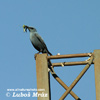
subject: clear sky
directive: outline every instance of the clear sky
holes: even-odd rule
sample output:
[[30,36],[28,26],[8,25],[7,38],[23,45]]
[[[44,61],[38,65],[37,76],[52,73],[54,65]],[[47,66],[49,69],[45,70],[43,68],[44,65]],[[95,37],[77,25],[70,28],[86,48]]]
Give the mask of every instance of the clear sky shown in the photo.
[[[100,0],[1,0],[0,3],[0,100],[37,100],[37,98],[31,98],[33,97],[25,98],[18,98],[8,97],[6,96],[7,90],[8,89],[14,89],[19,88],[19,89],[23,88],[26,89],[28,88],[37,89],[36,82],[36,67],[34,58],[34,54],[38,52],[33,48],[33,47],[29,39],[29,32],[25,33],[23,31],[23,27],[22,29],[23,24],[35,27],[46,43],[47,46],[50,52],[54,55],[58,53],[63,54],[70,54],[85,53],[92,52],[96,49],[100,49]],[[96,96],[95,95],[95,91],[94,70],[94,66],[92,65],[84,76],[74,88],[73,91],[83,100],[95,100]],[[77,76],[84,67],[85,66],[72,66],[68,67],[69,66],[62,68],[63,67],[55,68],[55,71],[62,80],[69,86]],[[51,75],[51,90],[52,100],[59,100],[59,99],[65,91],[56,81]],[[65,59],[62,61],[79,61],[83,60],[83,59]],[[68,96],[65,100],[74,100],[74,98],[69,95]],[[63,60],[55,60],[57,61],[52,61],[55,62],[59,62]],[[88,58],[84,58],[85,61]],[[9,93],[12,95],[12,92]]]

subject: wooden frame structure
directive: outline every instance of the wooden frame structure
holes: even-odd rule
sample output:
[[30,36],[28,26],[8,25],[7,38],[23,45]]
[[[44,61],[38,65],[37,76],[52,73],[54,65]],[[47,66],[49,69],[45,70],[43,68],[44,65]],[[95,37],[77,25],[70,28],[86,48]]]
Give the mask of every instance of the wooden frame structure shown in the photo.
[[[73,88],[82,77],[89,68],[91,64],[94,64],[95,74],[95,79],[96,95],[96,100],[100,100],[100,50],[94,50],[94,52],[93,53],[89,53],[75,54],[63,55],[47,56],[47,54],[37,54],[36,59],[36,63],[37,79],[37,89],[42,89],[46,90],[43,92],[47,93],[48,96],[47,97],[43,97],[39,96],[38,99],[39,100],[51,100],[50,91],[50,86],[48,68],[48,60],[53,59],[71,58],[84,57],[89,57],[89,59],[85,61],[69,62],[53,63],[52,64],[52,70],[53,68],[53,67],[62,66],[66,66],[81,65],[87,65],[84,68],[77,77],[72,83],[69,87],[61,80],[55,72],[53,73],[51,72],[52,75],[66,91],[60,98],[59,100],[64,100],[66,96],[70,93],[75,100],[81,100],[72,90]],[[40,92],[39,90],[38,92]]]

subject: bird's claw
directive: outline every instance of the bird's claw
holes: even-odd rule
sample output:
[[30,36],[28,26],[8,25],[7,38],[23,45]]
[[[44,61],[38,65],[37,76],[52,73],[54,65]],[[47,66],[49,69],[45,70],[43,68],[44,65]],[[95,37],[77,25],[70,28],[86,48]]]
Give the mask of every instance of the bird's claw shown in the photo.
[[36,60],[37,54],[41,53],[40,52],[40,51],[34,55],[35,60]]
[[37,52],[34,56],[34,57],[36,61],[37,54]]

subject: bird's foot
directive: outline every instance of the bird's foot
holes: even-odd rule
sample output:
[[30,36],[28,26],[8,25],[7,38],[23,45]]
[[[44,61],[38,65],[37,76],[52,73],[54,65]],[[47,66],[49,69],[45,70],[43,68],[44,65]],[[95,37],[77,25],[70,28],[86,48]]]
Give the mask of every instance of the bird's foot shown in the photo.
[[37,54],[34,55],[35,61],[36,59]]
[[41,53],[40,52],[40,51],[34,55],[35,60],[36,60],[37,54]]

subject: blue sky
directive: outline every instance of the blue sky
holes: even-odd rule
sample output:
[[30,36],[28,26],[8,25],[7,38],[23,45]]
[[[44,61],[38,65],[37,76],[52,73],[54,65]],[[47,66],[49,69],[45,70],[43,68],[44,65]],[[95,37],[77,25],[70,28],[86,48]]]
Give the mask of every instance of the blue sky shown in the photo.
[[[1,33],[0,40],[0,47],[1,45],[0,54],[0,80],[1,78],[0,85],[0,100],[33,100],[37,100],[37,98],[18,98],[6,97],[7,89],[12,88],[12,89],[21,88],[37,88],[36,83],[36,67],[34,58],[34,54],[38,52],[33,48],[33,47],[30,42],[29,37],[29,32],[25,33],[23,31],[22,25],[25,24],[25,25],[34,26],[42,37],[46,43],[49,50],[54,56],[58,53],[63,54],[70,54],[85,53],[92,52],[96,49],[100,49],[100,1],[98,0],[62,0],[64,1],[58,0],[49,0],[51,1],[43,0],[8,0],[3,0],[1,1],[0,2],[0,33]],[[95,95],[95,90],[94,71],[94,67],[93,64],[84,76],[74,88],[73,91],[83,100],[95,100],[96,96]],[[62,80],[69,86],[77,76],[84,67],[85,66],[72,66],[68,67],[69,66],[62,68],[55,68],[55,71]],[[59,99],[65,91],[54,79],[51,75],[51,90],[52,100],[59,100]],[[85,58],[83,59],[65,59],[62,61],[79,61],[87,59]],[[68,97],[64,100],[75,100],[69,94]],[[57,61],[52,61],[54,62],[58,62],[63,60],[55,60]]]

